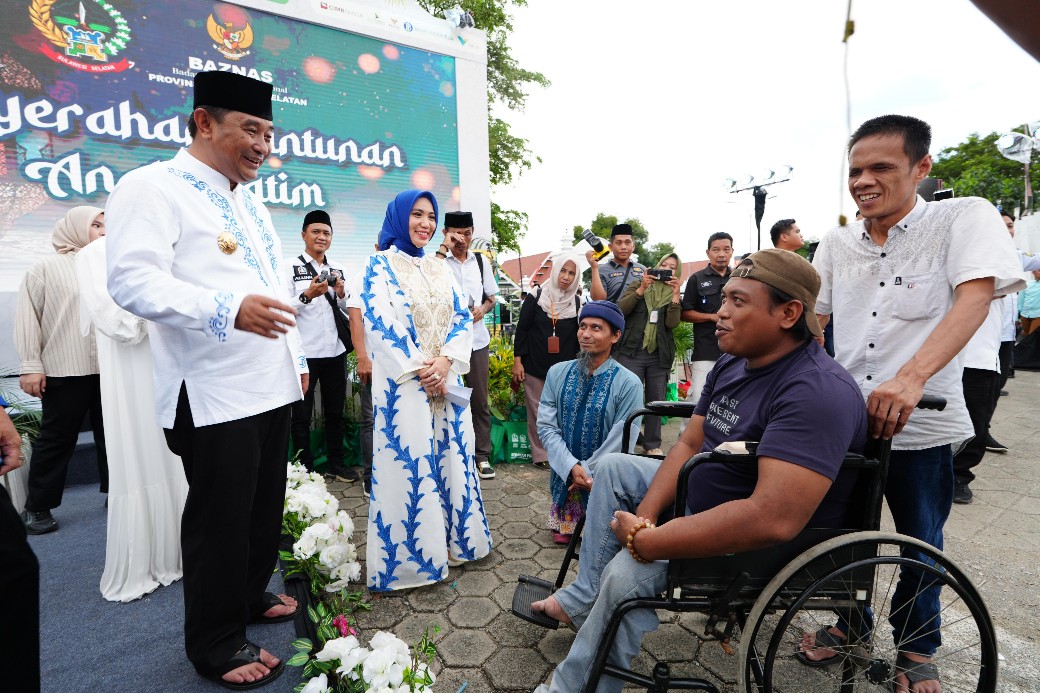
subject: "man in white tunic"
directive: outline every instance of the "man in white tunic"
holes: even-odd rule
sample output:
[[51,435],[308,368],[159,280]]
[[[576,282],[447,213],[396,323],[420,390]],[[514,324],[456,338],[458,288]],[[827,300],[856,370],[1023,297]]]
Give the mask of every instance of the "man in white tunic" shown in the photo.
[[195,76],[194,108],[188,127],[193,142],[173,158],[125,174],[107,203],[109,290],[117,304],[155,324],[151,330],[157,415],[171,449],[181,456],[190,487],[182,519],[186,653],[198,673],[223,685],[263,685],[280,674],[284,663],[245,639],[246,622],[285,620],[299,608],[293,599],[264,592],[276,563],[285,483],[291,403],[300,399],[307,385],[306,361],[292,315],[296,310],[283,303],[287,291],[279,241],[269,213],[242,184],[254,179],[272,147],[271,85],[231,73],[205,71]]

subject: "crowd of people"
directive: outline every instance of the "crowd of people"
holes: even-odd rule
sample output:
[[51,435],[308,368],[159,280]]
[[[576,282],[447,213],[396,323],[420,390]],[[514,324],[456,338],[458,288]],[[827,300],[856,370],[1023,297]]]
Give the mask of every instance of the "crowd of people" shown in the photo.
[[[328,213],[313,209],[302,218],[303,254],[285,259],[269,212],[243,185],[254,179],[271,148],[272,86],[234,73],[202,72],[195,77],[189,147],[122,177],[104,208],[75,207],[54,228],[55,255],[30,269],[21,287],[16,334],[25,392],[42,400],[43,415],[21,518],[4,505],[2,553],[20,583],[4,596],[24,627],[39,631],[34,559],[24,535],[55,532],[67,467],[83,416],[91,415],[109,518],[102,592],[111,601],[129,601],[184,576],[185,652],[198,674],[231,688],[263,686],[282,673],[284,662],[246,638],[246,625],[292,620],[301,608],[294,598],[266,591],[277,554],[290,445],[312,471],[311,422],[319,383],[325,433],[325,473],[363,485],[368,499],[367,588],[374,592],[419,588],[448,578],[448,568],[489,556],[493,543],[480,485],[492,477],[488,383],[490,335],[483,318],[494,308],[498,286],[486,258],[470,249],[475,226],[471,212],[442,212],[433,193],[407,189],[389,202],[373,255],[353,274],[330,255],[335,233]],[[549,529],[560,544],[586,519],[577,580],[531,608],[578,628],[577,640],[542,691],[579,691],[613,606],[620,598],[663,590],[668,560],[738,552],[785,542],[806,527],[843,527],[852,483],[839,469],[846,452],[862,449],[868,436],[894,439],[886,496],[898,531],[940,548],[952,502],[970,502],[972,471],[993,443],[987,430],[1007,373],[1015,310],[1023,270],[1040,279],[1040,262],[1013,247],[1014,219],[977,197],[926,203],[916,190],[931,168],[929,125],[908,116],[885,116],[863,123],[849,141],[849,190],[863,218],[827,233],[810,262],[796,252],[805,244],[794,219],[778,221],[771,234],[775,248],[751,253],[732,266],[733,237],[721,231],[707,239],[707,266],[683,281],[683,262],[672,252],[650,269],[636,261],[633,228],[623,223],[612,228],[609,260],[575,251],[555,255],[549,279],[524,298],[514,333],[513,382],[524,387],[533,464],[548,469]],[[939,593],[909,599],[918,577],[906,570],[892,600],[896,690],[938,693]],[[624,424],[646,401],[663,400],[676,358],[674,331],[683,320],[693,324],[692,418],[667,452],[658,418]],[[699,468],[691,479],[686,516],[670,518],[679,468],[689,457],[729,441],[759,441],[757,467]],[[352,351],[361,383],[360,470],[346,464],[344,445],[345,356]],[[849,626],[840,621],[805,635],[796,655],[811,667],[836,663]],[[626,666],[657,621],[652,611],[627,618],[609,656]],[[39,689],[38,651],[22,639],[15,675],[20,690]],[[7,417],[0,417],[1,474],[21,466],[21,446]],[[1040,280],[1022,294],[1021,312],[1027,332],[1040,322]],[[913,411],[925,392],[947,399],[944,412]],[[591,269],[588,301],[580,295],[585,267]],[[597,690],[620,691],[622,683],[610,678]]]

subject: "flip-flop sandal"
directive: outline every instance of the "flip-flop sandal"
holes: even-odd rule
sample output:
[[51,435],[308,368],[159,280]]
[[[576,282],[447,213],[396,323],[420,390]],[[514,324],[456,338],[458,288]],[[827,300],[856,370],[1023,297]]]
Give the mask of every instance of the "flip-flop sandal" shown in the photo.
[[548,469],[549,465],[548,461],[535,461],[531,463],[536,467],[543,469]]
[[841,661],[842,657],[840,650],[847,646],[847,639],[836,636],[826,628],[821,628],[814,634],[814,644],[812,649],[831,649],[840,651],[839,653],[823,659],[817,660],[810,659],[806,654],[806,651],[800,650],[795,653],[796,658],[804,665],[815,668],[828,667]]
[[279,596],[269,592],[264,592],[264,608],[261,613],[253,617],[250,623],[255,624],[272,624],[281,623],[293,620],[302,609],[302,605],[297,601],[296,609],[290,613],[271,617],[264,616],[264,612],[275,606],[288,606]]
[[[245,645],[222,666],[213,672],[200,675],[228,689],[235,690],[249,690],[269,684],[280,676],[284,669],[284,662],[280,660],[275,667],[267,667],[260,655],[260,647],[247,641]],[[268,674],[254,681],[240,683],[228,681],[222,678],[223,675],[235,669],[253,663],[258,663],[270,669]]]
[[[934,662],[917,662],[908,658],[903,652],[898,652],[896,659],[896,673],[903,673],[906,677],[909,683],[908,688],[912,693],[916,684],[920,682],[932,680],[939,681],[940,677],[938,669]],[[892,691],[897,692],[897,684],[893,678],[892,685]]]

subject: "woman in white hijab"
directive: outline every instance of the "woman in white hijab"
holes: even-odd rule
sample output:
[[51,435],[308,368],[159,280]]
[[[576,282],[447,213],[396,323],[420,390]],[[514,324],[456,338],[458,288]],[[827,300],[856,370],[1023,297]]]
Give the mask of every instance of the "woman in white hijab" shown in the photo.
[[110,475],[106,559],[100,586],[103,597],[111,601],[129,602],[180,578],[182,574],[180,534],[180,519],[188,488],[180,459],[169,451],[154,410],[152,362],[145,321],[120,308],[108,294],[105,238],[98,239],[80,252],[75,260],[80,289],[80,326],[83,333],[95,331],[100,372]]
[[582,271],[587,265],[584,255],[577,251],[567,251],[553,257],[549,280],[527,296],[521,308],[515,331],[513,381],[515,386],[524,385],[529,438],[532,452],[532,462],[539,467],[548,468],[548,455],[537,434],[537,412],[545,378],[550,366],[576,358],[579,349],[577,337],[578,317],[580,310],[580,299],[578,293]]

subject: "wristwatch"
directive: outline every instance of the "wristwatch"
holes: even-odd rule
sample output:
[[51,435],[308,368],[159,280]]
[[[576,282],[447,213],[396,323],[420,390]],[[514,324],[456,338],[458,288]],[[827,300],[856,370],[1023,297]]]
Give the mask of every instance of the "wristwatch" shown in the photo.
[[298,296],[299,300],[302,304],[308,304],[310,303],[312,299],[305,294],[307,293],[302,293]]

